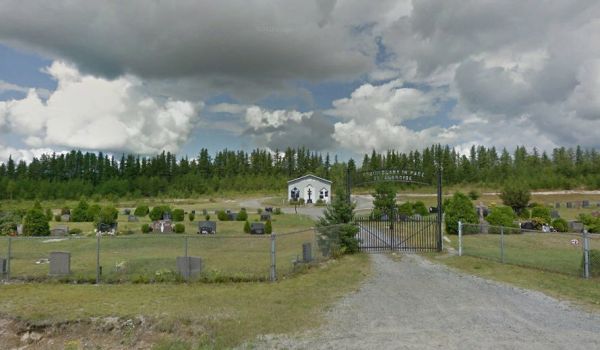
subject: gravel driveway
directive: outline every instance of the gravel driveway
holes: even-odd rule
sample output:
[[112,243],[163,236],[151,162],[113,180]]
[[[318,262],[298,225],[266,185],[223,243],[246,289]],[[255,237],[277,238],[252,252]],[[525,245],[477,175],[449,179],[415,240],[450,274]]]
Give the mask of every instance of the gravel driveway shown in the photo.
[[400,261],[395,261],[384,255],[372,255],[375,273],[357,292],[342,299],[327,314],[327,323],[322,328],[292,337],[264,336],[250,348],[305,349],[587,349],[600,349],[600,314],[585,312],[537,292],[530,291],[456,272],[444,266],[431,263],[417,255],[403,255]]

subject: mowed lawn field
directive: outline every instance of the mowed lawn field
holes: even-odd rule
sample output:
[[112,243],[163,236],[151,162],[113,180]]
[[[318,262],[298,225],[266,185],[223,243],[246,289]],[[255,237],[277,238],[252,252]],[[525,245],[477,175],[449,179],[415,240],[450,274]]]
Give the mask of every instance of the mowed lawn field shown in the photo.
[[[251,235],[243,232],[244,222],[236,221],[217,222],[217,235],[197,235],[197,222],[186,219],[186,234],[141,233],[141,224],[151,222],[148,217],[140,218],[139,222],[129,223],[125,215],[119,215],[119,230],[122,232],[130,230],[136,233],[111,237],[106,235],[100,239],[100,266],[102,266],[102,282],[129,282],[168,281],[178,278],[173,273],[176,269],[176,257],[185,255],[201,257],[203,261],[203,272],[198,278],[208,281],[234,280],[239,281],[267,280],[271,263],[271,243],[269,235]],[[12,238],[11,247],[11,279],[37,280],[48,278],[49,265],[42,260],[49,257],[50,252],[57,251],[69,252],[71,256],[71,274],[68,279],[84,282],[95,281],[97,252],[97,240],[92,231],[93,223],[65,223],[71,228],[80,228],[83,232],[81,236],[64,238],[56,237],[30,238]],[[302,255],[302,243],[312,243],[314,250],[314,256],[318,256],[313,220],[305,216],[292,214],[272,215],[273,231],[276,235],[276,256],[278,273],[283,275],[292,272],[295,258]],[[0,237],[0,255],[4,256],[8,254],[8,237]],[[259,220],[259,214],[249,213],[248,221],[254,222]],[[52,222],[51,226],[64,224]]]
[[[291,278],[284,278],[277,282],[228,283],[152,284],[81,285],[40,283],[0,285],[0,320],[9,319],[32,325],[46,334],[39,344],[52,340],[52,348],[82,348],[86,344],[107,348],[126,348],[143,343],[148,347],[171,349],[206,348],[228,348],[246,341],[251,342],[257,335],[286,333],[319,327],[324,312],[337,298],[357,289],[370,271],[369,256],[358,254],[326,262]],[[145,319],[142,324],[136,323],[123,329],[102,330],[102,318]],[[18,345],[19,336],[11,337],[5,332],[0,335],[0,342],[9,347]],[[57,330],[51,325],[59,325]]]

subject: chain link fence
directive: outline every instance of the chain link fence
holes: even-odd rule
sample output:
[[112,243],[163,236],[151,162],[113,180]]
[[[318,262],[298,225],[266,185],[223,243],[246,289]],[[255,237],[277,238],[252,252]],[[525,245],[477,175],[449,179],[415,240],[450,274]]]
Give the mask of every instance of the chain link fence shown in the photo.
[[574,233],[546,232],[509,227],[475,224],[466,224],[459,222],[458,230],[459,234],[458,249],[460,255],[470,256],[487,259],[503,263],[539,269],[547,271],[587,278],[594,277],[600,277],[600,235],[585,233]]
[[52,237],[0,237],[0,279],[6,281],[39,281],[56,280],[75,283],[141,283],[190,281],[217,282],[272,281],[281,276],[288,276],[329,258],[331,252],[321,247],[336,245],[333,238],[323,236],[319,233],[321,229],[309,228],[305,230],[269,235],[201,235],[165,234],[90,237],[80,236]]

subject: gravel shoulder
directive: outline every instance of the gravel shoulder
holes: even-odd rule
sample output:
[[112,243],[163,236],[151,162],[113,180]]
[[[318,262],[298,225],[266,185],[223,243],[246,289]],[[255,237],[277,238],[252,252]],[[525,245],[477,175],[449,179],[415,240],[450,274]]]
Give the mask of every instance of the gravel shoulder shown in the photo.
[[326,314],[326,324],[319,329],[293,336],[265,336],[247,347],[265,349],[430,349],[434,348],[459,349],[600,349],[600,314],[587,312],[537,292],[527,290],[457,272],[442,265],[432,263],[417,255],[402,255],[400,262],[385,255],[371,255],[374,266],[374,274],[357,292],[342,299]]

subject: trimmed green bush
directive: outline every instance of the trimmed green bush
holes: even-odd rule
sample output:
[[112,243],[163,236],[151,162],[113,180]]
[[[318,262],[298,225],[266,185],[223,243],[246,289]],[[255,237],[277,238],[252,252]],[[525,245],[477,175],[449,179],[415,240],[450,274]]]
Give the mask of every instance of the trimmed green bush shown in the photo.
[[[507,206],[499,206],[492,209],[490,213],[486,218],[486,220],[490,225],[494,226],[498,226],[515,228],[519,227],[514,223],[516,216],[512,208]],[[501,234],[501,229],[497,227],[491,227],[488,232],[494,234]],[[520,230],[503,229],[505,234],[516,233],[520,233]]]
[[189,221],[194,221],[195,219],[195,214],[194,212],[190,212],[188,215]]
[[274,213],[274,215],[280,215],[284,213],[282,211],[281,208],[275,208]]
[[413,205],[409,202],[408,201],[397,207],[398,211],[398,214],[401,215],[411,216],[414,214]]
[[562,218],[558,218],[552,221],[552,227],[559,232],[567,232],[568,230],[568,224],[566,220]]
[[244,226],[244,232],[246,233],[250,233],[251,228],[250,225],[249,221],[246,220]]
[[425,216],[429,215],[429,211],[428,209],[422,201],[416,201],[413,206],[413,211],[417,214],[422,215],[420,216]]
[[61,222],[62,218],[60,214],[58,214],[54,216],[54,220],[57,222]]
[[474,224],[478,222],[478,216],[470,198],[460,192],[456,192],[450,200],[445,208],[445,214],[446,232],[449,234],[458,234],[458,222],[460,221],[466,224]]
[[82,233],[82,230],[79,228],[74,228],[70,230],[69,233],[74,235],[78,235]]
[[242,209],[237,215],[236,217],[236,221],[246,221],[248,219],[248,215],[246,211],[247,210]]
[[228,214],[223,210],[221,210],[217,212],[217,217],[219,221],[228,221],[229,219]]
[[75,222],[91,222],[95,219],[89,217],[89,211],[88,213],[89,207],[88,202],[82,199],[78,204],[76,208],[74,208],[71,212],[71,216],[70,221]]
[[267,220],[266,224],[265,225],[265,233],[268,234],[272,234],[272,225],[271,220]]
[[47,218],[43,211],[40,209],[31,209],[27,214],[24,219],[23,224],[23,234],[27,236],[46,236],[50,235],[50,230]]
[[537,206],[533,207],[531,211],[531,216],[535,218],[538,218],[543,219],[545,224],[549,224],[552,221],[550,209],[546,207],[537,205],[539,206]]
[[174,209],[172,212],[172,217],[173,221],[177,222],[181,222],[184,221],[185,215],[184,210],[182,209]]
[[182,223],[176,223],[174,227],[174,232],[180,234],[185,232],[185,225]]
[[157,206],[153,207],[149,214],[150,219],[154,221],[161,220],[162,220],[165,214],[167,214],[171,215],[172,211],[170,207],[165,205],[163,206]]
[[151,232],[151,228],[149,224],[145,223],[144,223],[141,228],[142,233],[147,233]]
[[520,183],[512,183],[505,186],[500,193],[500,197],[505,205],[510,206],[516,213],[520,213],[522,210],[528,206],[531,195],[530,191],[524,184]]
[[140,205],[135,209],[134,214],[135,216],[140,217],[145,217],[149,212],[149,207],[146,205]]

